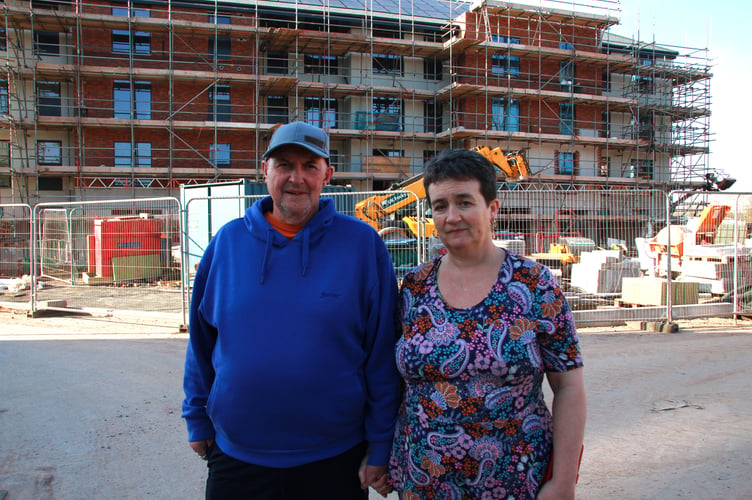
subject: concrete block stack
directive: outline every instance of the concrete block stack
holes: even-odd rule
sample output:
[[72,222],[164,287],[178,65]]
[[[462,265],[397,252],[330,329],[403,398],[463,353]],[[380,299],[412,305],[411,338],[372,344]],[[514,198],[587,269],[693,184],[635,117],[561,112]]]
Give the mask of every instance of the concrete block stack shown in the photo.
[[641,275],[639,261],[632,259],[622,259],[620,250],[596,250],[584,252],[580,255],[580,262],[572,265],[571,280],[571,286],[592,294],[607,294],[620,293],[622,289],[622,280],[627,277],[636,277]]
[[691,251],[683,256],[682,273],[678,278],[679,281],[695,281],[700,283],[700,291],[704,293],[719,294],[726,294],[734,289],[734,272],[736,268],[736,278],[738,287],[745,287],[752,284],[752,255],[749,248],[739,245],[705,245],[692,247]]

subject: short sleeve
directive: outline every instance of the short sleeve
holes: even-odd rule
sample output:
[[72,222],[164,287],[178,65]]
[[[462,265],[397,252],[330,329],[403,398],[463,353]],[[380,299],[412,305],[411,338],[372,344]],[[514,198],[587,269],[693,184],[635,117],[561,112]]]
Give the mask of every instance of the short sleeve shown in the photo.
[[541,265],[536,291],[535,308],[538,314],[538,340],[541,351],[541,357],[546,371],[563,372],[582,367],[583,363],[579,340],[571,308],[554,276],[547,267]]

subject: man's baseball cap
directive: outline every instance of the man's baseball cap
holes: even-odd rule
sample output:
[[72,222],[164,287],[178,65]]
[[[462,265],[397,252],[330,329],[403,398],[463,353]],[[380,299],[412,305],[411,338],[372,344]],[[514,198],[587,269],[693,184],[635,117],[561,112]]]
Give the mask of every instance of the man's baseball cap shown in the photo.
[[305,148],[323,158],[329,160],[329,139],[327,134],[323,130],[319,128],[304,122],[294,122],[280,126],[274,133],[269,144],[268,148],[262,157],[265,161],[269,157],[274,150],[283,146],[290,145],[297,145]]

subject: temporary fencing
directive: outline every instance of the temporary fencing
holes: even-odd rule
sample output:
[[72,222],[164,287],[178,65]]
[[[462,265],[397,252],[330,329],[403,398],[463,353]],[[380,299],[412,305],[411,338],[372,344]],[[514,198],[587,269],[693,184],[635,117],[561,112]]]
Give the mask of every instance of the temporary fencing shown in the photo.
[[169,315],[184,320],[187,295],[182,285],[180,265],[180,204],[176,198],[153,198],[86,202],[42,203],[25,212],[23,222],[17,221],[15,226],[31,228],[22,250],[15,253],[23,256],[21,262],[35,263],[22,269],[27,276],[24,296],[9,297],[14,304],[25,303],[31,313],[44,309],[72,311],[107,311],[120,313]]
[[0,301],[18,304],[29,303],[31,294],[32,250],[32,209],[30,205],[24,204],[0,204]]
[[[567,188],[539,189],[504,183],[496,194],[501,207],[492,227],[495,245],[546,264],[560,282],[578,323],[583,326],[617,324],[630,321],[667,323],[686,318],[747,315],[752,313],[752,195],[745,193],[670,192],[612,188],[586,189]],[[0,302],[26,306],[33,312],[43,309],[84,310],[176,315],[186,325],[192,276],[210,240],[223,224],[242,215],[262,194],[226,196],[221,189],[183,193],[182,200],[164,198],[23,205],[1,205]],[[322,194],[333,199],[338,211],[368,223],[383,237],[399,279],[411,268],[445,251],[437,237],[426,200],[409,191],[355,192],[345,190]]]

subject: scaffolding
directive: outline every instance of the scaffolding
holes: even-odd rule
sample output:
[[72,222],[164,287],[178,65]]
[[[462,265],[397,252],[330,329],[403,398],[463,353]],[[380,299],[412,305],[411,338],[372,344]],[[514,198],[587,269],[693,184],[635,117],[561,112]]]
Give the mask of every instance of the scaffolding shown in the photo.
[[174,2],[169,1],[9,0],[3,4],[6,71],[2,140],[8,142],[7,185],[0,193],[11,202],[32,202],[54,195],[77,199],[132,196],[174,195],[181,185],[261,177],[261,153],[279,123],[303,119],[329,131],[336,182],[365,190],[385,188],[418,172],[425,160],[441,149],[485,145],[524,153],[533,175],[521,182],[528,187],[584,186],[667,189],[702,187],[708,173],[711,69],[707,50],[648,43],[614,35],[610,30],[618,23],[619,3],[615,0],[530,2],[411,0],[333,2],[329,0]]

